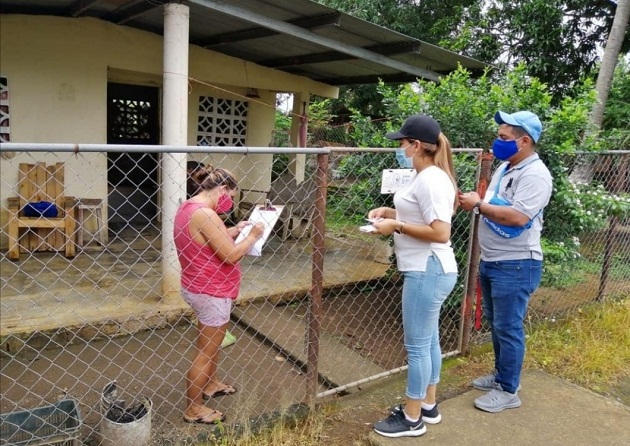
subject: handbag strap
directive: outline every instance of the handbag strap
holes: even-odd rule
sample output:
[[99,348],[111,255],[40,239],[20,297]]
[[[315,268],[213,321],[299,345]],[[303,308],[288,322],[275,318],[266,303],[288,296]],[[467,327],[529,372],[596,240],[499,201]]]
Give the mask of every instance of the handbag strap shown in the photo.
[[[501,181],[505,174],[509,169],[509,162],[504,168],[500,175],[495,188],[495,196],[499,196],[499,193]],[[541,208],[534,217],[531,218],[524,226],[528,229],[531,227],[533,220],[539,216],[544,208]],[[521,170],[527,166],[537,161],[541,161],[540,158],[536,158],[521,166],[517,167],[518,170]]]

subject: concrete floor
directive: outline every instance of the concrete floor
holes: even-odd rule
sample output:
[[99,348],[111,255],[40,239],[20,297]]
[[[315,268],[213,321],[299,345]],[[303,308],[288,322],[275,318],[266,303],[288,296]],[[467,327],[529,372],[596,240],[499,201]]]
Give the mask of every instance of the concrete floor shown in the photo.
[[[69,260],[57,253],[45,253],[23,254],[19,262],[0,260],[1,291],[0,332],[3,352],[15,353],[26,343],[36,349],[49,342],[48,338],[54,337],[57,343],[71,342],[75,338],[90,340],[102,335],[112,336],[171,325],[185,317],[192,316],[189,308],[180,297],[165,299],[160,295],[161,265],[159,232],[153,231],[115,239],[104,249],[94,244],[79,252],[75,258]],[[243,280],[237,306],[256,301],[275,302],[301,299],[310,292],[312,283],[312,251],[306,240],[290,240],[282,242],[279,237],[271,237],[264,249],[262,257],[246,257],[242,260]],[[374,261],[371,245],[341,240],[327,240],[324,259],[324,289],[330,289],[378,279],[386,273],[388,265]]]
[[[443,420],[437,425],[427,425],[427,432],[420,437],[388,438],[371,432],[367,438],[371,446],[408,446],[422,444],[458,446],[535,446],[539,445],[558,446],[630,446],[630,408],[612,398],[603,396],[542,371],[528,370],[522,374],[522,389],[519,393],[522,403],[522,407],[492,414],[474,408],[474,399],[484,394],[481,390],[472,390],[444,401],[439,405]],[[370,401],[384,407],[390,406],[394,396],[398,395],[402,384],[393,379],[379,383],[365,392],[342,398],[342,405],[352,407]],[[404,381],[404,375],[398,379]]]

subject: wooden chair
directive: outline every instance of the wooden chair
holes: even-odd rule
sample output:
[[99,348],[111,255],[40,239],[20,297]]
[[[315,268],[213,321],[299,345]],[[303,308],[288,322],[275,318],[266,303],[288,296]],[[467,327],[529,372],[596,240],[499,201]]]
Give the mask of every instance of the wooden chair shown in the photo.
[[[19,260],[20,252],[37,251],[54,251],[65,250],[65,257],[74,257],[76,252],[76,245],[74,240],[76,225],[74,210],[76,199],[64,196],[64,164],[59,162],[54,165],[47,166],[43,163],[29,164],[20,162],[19,169],[18,197],[9,197],[9,212],[8,231],[9,247],[7,257],[12,260]],[[54,218],[44,217],[28,217],[24,215],[25,204],[40,201],[54,202],[57,208],[58,216]]]
[[237,204],[237,219],[246,218],[251,212],[254,206],[264,205],[268,203],[285,206],[277,224],[282,226],[282,240],[286,241],[291,236],[298,238],[310,236],[312,228],[312,218],[315,207],[315,185],[312,179],[308,179],[298,184],[291,173],[286,173],[273,180],[269,192],[254,191],[264,195],[257,204],[240,199]]
[[282,239],[286,240],[292,235],[299,238],[309,235],[312,227],[312,218],[315,206],[315,186],[313,181],[309,179],[297,184],[294,178],[291,174],[284,174],[272,181],[268,199],[274,204],[285,205],[285,208],[279,220],[282,224]]

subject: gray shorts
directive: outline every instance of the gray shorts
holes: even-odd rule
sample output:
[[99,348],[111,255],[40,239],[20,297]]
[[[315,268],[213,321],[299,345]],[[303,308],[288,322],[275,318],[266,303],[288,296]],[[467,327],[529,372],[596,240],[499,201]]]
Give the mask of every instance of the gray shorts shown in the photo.
[[215,327],[219,327],[229,322],[233,301],[234,300],[230,298],[214,297],[209,295],[192,293],[182,289],[182,295],[184,300],[191,306],[195,313],[199,322],[206,326]]

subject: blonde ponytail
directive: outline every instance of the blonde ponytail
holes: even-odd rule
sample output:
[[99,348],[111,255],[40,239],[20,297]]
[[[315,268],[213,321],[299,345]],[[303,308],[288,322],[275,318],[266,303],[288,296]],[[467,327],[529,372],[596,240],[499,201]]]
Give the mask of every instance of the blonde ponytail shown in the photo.
[[423,147],[425,149],[425,153],[430,154],[433,158],[435,165],[445,171],[451,180],[451,181],[456,192],[454,206],[454,213],[459,205],[457,194],[458,189],[457,184],[455,171],[452,156],[452,151],[450,142],[444,134],[440,133],[436,144],[435,145],[424,143],[423,146],[426,144],[430,147]]

